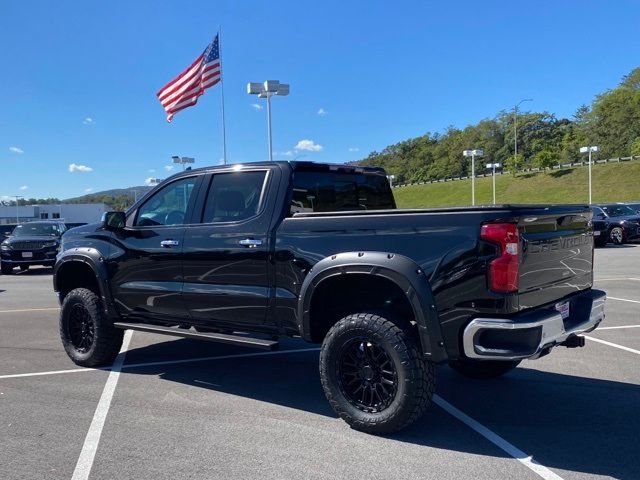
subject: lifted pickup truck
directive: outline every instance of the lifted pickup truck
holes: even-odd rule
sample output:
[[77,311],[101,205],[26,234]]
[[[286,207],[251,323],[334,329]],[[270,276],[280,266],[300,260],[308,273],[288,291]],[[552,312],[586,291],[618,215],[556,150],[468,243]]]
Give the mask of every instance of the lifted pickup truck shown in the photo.
[[393,432],[411,424],[424,412],[435,390],[435,364],[447,363],[463,375],[478,378],[496,377],[512,370],[522,359],[536,359],[557,346],[575,347],[585,345],[581,333],[594,330],[604,318],[605,292],[592,289],[593,243],[592,214],[587,205],[498,206],[398,211],[383,169],[296,162],[273,162],[223,166],[186,171],[164,181],[126,212],[108,212],[100,223],[67,230],[54,270],[54,287],[61,301],[60,330],[63,346],[74,363],[88,367],[112,363],[121,348],[124,328],[267,349],[276,348],[278,336],[299,336],[309,342],[321,344],[320,375],[325,394],[336,413],[355,429],[373,433]]

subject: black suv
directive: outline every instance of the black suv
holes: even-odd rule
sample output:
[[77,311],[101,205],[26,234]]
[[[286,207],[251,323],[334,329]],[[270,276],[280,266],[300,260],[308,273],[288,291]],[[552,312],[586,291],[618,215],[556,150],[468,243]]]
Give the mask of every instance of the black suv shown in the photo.
[[60,248],[60,240],[62,235],[66,230],[65,224],[61,222],[47,221],[37,221],[17,225],[14,229],[0,245],[0,267],[2,274],[8,275],[13,272],[14,267],[18,267],[24,271],[33,265],[39,265],[51,267],[55,264],[56,256]]
[[640,214],[628,205],[620,204],[601,204],[592,206],[593,218],[593,222],[604,222],[603,241],[607,241],[619,245],[623,244],[631,240],[635,240],[640,238]]

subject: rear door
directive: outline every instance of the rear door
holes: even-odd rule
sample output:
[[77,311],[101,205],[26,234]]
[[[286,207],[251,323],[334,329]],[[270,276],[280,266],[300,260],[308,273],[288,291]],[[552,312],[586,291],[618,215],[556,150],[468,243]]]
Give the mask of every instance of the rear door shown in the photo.
[[519,221],[518,227],[522,238],[522,254],[520,267],[519,296],[521,310],[551,302],[578,291],[590,288],[593,282],[593,245],[592,212],[588,207],[574,206],[550,207],[522,215]]
[[267,323],[267,311],[270,295],[269,234],[274,208],[274,195],[267,195],[269,187],[276,191],[281,173],[278,167],[244,167],[240,171],[228,170],[219,170],[208,177],[206,195],[203,194],[201,224],[188,227],[184,241],[184,283],[183,294],[186,307],[195,324],[225,326],[241,329],[249,324],[252,328]]
[[147,319],[162,321],[173,321],[187,318],[188,316],[182,297],[183,272],[182,267],[182,256],[185,227],[190,221],[197,190],[203,175],[194,175],[178,179],[162,187],[154,193],[135,211],[131,213],[125,229],[113,231],[113,238],[115,247],[109,261],[112,274],[112,289],[118,310],[124,316],[141,316]]

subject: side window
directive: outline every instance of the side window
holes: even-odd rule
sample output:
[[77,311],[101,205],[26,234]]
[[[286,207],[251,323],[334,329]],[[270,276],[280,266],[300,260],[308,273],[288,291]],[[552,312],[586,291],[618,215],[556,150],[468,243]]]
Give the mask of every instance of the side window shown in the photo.
[[239,221],[249,218],[258,213],[267,171],[243,171],[238,172],[214,174],[204,208],[203,223],[209,223]]
[[134,226],[140,226],[173,225],[179,225],[184,224],[187,216],[187,207],[198,178],[194,176],[182,179],[171,183],[165,186],[150,197],[140,208]]

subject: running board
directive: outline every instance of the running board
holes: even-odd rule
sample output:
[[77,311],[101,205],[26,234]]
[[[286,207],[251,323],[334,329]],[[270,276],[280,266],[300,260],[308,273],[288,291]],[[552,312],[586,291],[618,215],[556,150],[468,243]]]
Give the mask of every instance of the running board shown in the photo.
[[141,323],[115,322],[114,327],[122,329],[128,329],[138,331],[177,336],[187,338],[203,340],[227,344],[267,350],[273,350],[277,348],[279,343],[275,341],[229,334],[197,332],[189,329],[185,329],[177,327],[170,327]]

